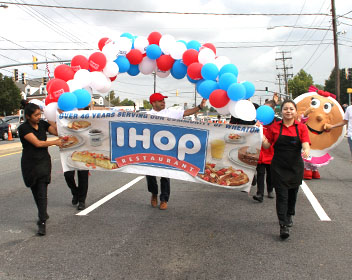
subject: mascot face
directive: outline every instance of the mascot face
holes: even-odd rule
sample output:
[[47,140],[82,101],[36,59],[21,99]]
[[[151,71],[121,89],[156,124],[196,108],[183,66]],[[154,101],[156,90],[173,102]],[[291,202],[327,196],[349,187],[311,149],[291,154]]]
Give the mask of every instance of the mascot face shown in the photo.
[[308,119],[305,124],[307,125],[311,142],[311,150],[316,150],[326,152],[342,141],[344,135],[345,129],[341,127],[333,129],[329,132],[324,132],[324,124],[335,124],[343,120],[343,110],[336,100],[331,97],[324,97],[314,92],[302,94],[295,99],[297,106],[298,115],[303,115],[306,110],[310,108],[310,112],[308,115]]

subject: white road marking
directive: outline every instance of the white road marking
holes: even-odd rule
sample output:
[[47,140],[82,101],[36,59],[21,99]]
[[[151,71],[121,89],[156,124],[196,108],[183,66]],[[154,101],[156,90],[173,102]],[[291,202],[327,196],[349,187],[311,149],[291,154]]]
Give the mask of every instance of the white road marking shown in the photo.
[[84,210],[75,215],[82,216],[86,215],[100,206],[117,195],[131,187],[131,186],[135,184],[145,177],[146,176],[140,176],[118,189],[101,199],[95,203],[88,207]]
[[307,185],[303,180],[302,183],[301,187],[306,196],[311,204],[313,208],[317,214],[321,221],[331,221],[331,220],[326,213],[316,198]]

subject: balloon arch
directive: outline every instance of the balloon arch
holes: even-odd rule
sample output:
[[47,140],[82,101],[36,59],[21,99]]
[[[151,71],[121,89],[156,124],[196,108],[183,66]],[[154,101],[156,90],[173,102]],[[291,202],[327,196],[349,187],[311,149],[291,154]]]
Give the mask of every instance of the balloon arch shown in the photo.
[[45,103],[44,113],[48,120],[55,119],[57,108],[66,111],[83,108],[89,105],[91,101],[91,94],[86,88],[92,88],[101,93],[109,92],[112,83],[121,72],[133,76],[140,74],[148,75],[155,72],[158,77],[165,78],[170,75],[176,79],[182,79],[186,77],[190,83],[196,84],[197,92],[204,98],[209,99],[210,104],[215,108],[219,114],[228,114],[246,120],[260,120],[265,124],[272,120],[274,112],[262,105],[256,112],[254,105],[248,99],[255,94],[255,86],[249,81],[238,82],[238,69],[226,56],[217,56],[215,46],[211,43],[202,44],[195,40],[188,41],[177,40],[171,35],[163,35],[158,32],[151,32],[148,37],[140,36],[134,36],[129,33],[123,33],[115,42],[109,38],[103,38],[99,40],[98,45],[100,51],[95,51],[88,58],[82,55],[77,55],[72,58],[70,66],[63,64],[56,67],[54,71],[54,78],[49,81],[46,86],[48,94]]

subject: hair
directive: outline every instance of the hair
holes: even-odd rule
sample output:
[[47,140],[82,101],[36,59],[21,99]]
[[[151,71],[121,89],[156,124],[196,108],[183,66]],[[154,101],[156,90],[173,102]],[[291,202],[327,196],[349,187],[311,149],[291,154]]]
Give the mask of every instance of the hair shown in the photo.
[[275,101],[271,100],[266,100],[264,104],[265,105],[267,105],[273,108],[274,109],[276,105]]
[[[24,112],[25,118],[26,116],[31,117],[32,113],[33,115],[35,111],[39,109],[40,111],[40,107],[36,104],[32,103],[27,103],[24,109]],[[27,118],[26,119],[27,121]]]
[[297,111],[297,106],[293,100],[291,99],[286,99],[282,102],[280,110],[281,112],[283,108],[286,103],[292,103]]

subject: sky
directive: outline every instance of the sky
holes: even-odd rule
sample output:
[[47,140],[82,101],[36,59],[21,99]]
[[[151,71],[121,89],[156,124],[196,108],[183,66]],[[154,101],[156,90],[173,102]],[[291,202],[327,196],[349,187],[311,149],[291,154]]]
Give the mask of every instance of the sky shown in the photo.
[[[0,36],[0,66],[18,63],[32,62],[32,55],[38,57],[38,61],[63,59],[70,60],[77,54],[88,56],[98,50],[98,41],[105,36],[113,40],[118,38],[121,34],[127,32],[137,36],[148,36],[152,31],[157,31],[164,35],[170,34],[177,40],[196,40],[202,43],[211,43],[215,45],[218,56],[226,56],[239,70],[238,81],[250,81],[256,86],[256,92],[251,101],[263,104],[265,98],[271,98],[271,92],[279,92],[277,76],[282,73],[283,63],[282,56],[284,51],[289,74],[295,75],[302,69],[313,77],[314,83],[324,85],[335,65],[332,26],[332,17],[316,14],[330,14],[331,0],[298,0],[294,1],[280,0],[208,0],[180,0],[176,1],[160,0],[147,1],[143,0],[115,1],[69,0],[53,1],[35,0],[28,1],[20,0],[0,2],[9,8],[0,8],[0,18],[2,25]],[[352,1],[335,0],[339,48],[339,60],[340,68],[352,68]],[[120,99],[147,99],[154,89],[153,76],[140,74],[134,78],[123,72],[112,84],[112,89]],[[194,86],[187,79],[177,80],[170,76],[166,78],[157,77],[156,84],[157,91],[169,96],[166,102],[167,106],[186,103],[193,105],[195,98],[199,104],[202,97],[194,94]],[[40,64],[38,70],[33,70],[31,66],[19,66],[0,69],[1,74],[12,76],[13,69],[18,68],[20,75],[25,72],[28,79],[47,76],[45,64]],[[100,9],[133,11],[131,12],[85,10],[22,6],[9,3],[19,3]],[[57,64],[50,64],[49,69],[52,74]],[[176,12],[174,13],[145,13],[145,11],[162,12]],[[268,86],[269,96],[264,90]],[[184,13],[205,13],[200,15]],[[175,96],[178,89],[179,96]]]

